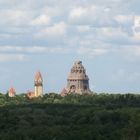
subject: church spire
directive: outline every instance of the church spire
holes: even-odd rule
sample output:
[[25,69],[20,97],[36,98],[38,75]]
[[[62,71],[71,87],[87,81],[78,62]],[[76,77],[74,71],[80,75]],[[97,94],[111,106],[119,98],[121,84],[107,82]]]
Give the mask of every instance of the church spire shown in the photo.
[[40,71],[38,71],[35,75],[35,81],[34,86],[35,84],[35,97],[42,96],[43,96],[43,81],[42,76]]

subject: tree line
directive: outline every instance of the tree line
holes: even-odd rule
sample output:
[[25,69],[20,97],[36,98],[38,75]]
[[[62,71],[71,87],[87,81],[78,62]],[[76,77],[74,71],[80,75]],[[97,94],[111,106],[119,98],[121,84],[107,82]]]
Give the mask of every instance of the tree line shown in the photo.
[[28,99],[25,94],[21,94],[14,96],[16,97],[11,98],[4,94],[0,94],[0,139],[3,140],[65,140],[119,140],[140,140],[140,94],[109,94],[105,93],[84,95],[71,94],[62,98],[59,94],[54,93],[50,93],[43,96],[43,97]]

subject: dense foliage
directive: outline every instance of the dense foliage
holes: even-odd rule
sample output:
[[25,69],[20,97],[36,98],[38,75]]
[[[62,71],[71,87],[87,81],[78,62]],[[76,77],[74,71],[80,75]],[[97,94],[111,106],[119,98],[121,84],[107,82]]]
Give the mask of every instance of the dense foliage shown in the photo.
[[0,94],[0,140],[140,140],[140,95],[128,94],[101,94],[81,95],[83,96],[73,94],[65,97],[61,97],[60,95],[53,93],[45,94],[44,97],[30,100],[23,94],[15,96],[17,97],[10,98],[6,95]]

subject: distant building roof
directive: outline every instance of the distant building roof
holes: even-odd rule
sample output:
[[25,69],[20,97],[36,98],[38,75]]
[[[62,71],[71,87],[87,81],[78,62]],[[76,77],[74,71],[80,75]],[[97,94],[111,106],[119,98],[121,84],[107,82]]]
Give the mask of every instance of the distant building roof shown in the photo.
[[63,89],[60,94],[61,94],[62,97],[66,96],[68,93],[66,89],[64,87]]
[[35,75],[35,81],[39,81],[42,80],[42,76],[39,70]]
[[14,97],[16,92],[15,88],[11,87],[9,90],[8,95],[10,97]]
[[34,91],[28,91],[27,93],[27,97],[30,98],[30,99],[35,97],[35,95]]

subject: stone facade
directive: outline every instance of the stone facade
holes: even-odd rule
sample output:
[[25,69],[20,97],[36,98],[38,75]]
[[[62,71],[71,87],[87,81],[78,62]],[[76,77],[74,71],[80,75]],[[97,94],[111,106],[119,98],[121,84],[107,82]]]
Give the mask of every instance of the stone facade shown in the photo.
[[14,97],[16,93],[16,90],[12,87],[11,87],[8,92],[8,96],[10,97]]
[[35,76],[35,84],[34,82],[35,89],[35,93],[34,91],[35,97],[43,96],[43,81],[42,76],[40,72],[37,72]]
[[[66,90],[65,93],[65,95],[70,94],[71,93],[83,94],[87,94],[91,92],[89,88],[89,79],[87,75],[86,74],[86,70],[82,64],[82,61],[76,61],[71,69],[69,76],[68,74],[67,82],[67,86],[65,90]],[[64,95],[64,89],[63,91],[63,97]],[[66,93],[66,91],[67,91],[67,94]]]

